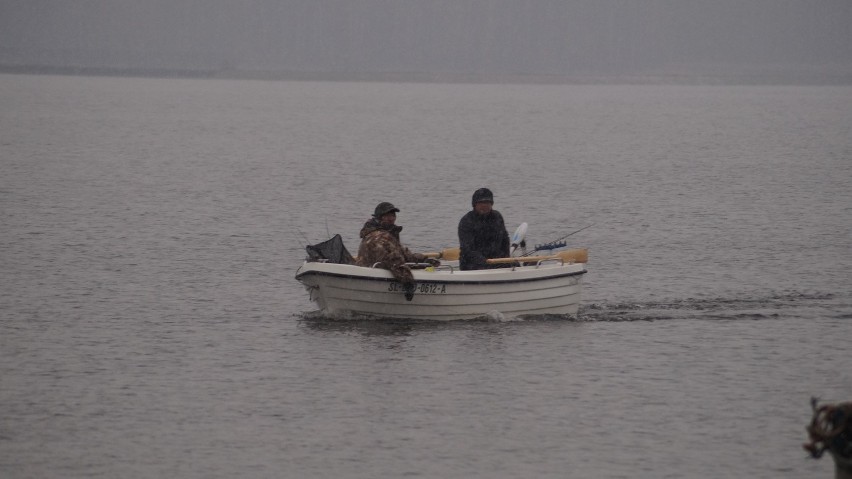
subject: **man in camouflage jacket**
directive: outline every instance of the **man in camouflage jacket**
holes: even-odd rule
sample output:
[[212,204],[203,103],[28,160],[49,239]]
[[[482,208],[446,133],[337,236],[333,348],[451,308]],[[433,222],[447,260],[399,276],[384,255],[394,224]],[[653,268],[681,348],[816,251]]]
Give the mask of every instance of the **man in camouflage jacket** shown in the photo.
[[372,218],[366,222],[360,232],[361,241],[358,252],[357,265],[371,267],[378,262],[378,267],[390,270],[395,279],[402,284],[406,299],[410,301],[413,297],[415,285],[411,269],[404,263],[422,263],[426,262],[435,263],[435,260],[427,260],[425,255],[418,253],[413,253],[401,244],[399,235],[403,227],[395,225],[397,208],[393,204],[386,202],[382,202],[376,207]]

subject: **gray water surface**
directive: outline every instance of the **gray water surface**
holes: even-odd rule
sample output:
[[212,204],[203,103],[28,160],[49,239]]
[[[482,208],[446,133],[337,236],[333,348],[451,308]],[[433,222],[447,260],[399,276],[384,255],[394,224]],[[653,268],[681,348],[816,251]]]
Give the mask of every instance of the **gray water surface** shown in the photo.
[[[852,293],[852,88],[843,87],[623,86],[489,85],[277,82],[0,75],[0,255],[0,476],[5,478],[88,477],[489,477],[737,477],[770,478],[832,477],[831,459],[813,460],[802,450],[812,394],[831,402],[852,399]],[[456,246],[456,222],[470,207],[470,194],[488,185],[510,229],[528,221],[530,244],[543,243],[593,223],[568,243],[591,250],[579,317],[457,322],[322,320],[293,276],[307,244],[340,232],[351,251],[357,249],[357,232],[379,201],[397,204],[404,243],[418,252]]]

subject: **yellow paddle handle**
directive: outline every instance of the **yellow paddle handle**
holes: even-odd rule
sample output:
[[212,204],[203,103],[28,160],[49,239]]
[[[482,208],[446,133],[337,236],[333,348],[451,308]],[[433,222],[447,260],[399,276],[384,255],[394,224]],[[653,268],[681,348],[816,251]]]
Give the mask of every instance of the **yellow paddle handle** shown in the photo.
[[458,260],[460,255],[460,248],[456,247],[457,248],[446,248],[439,252],[429,252],[423,254],[429,258],[435,258],[450,261]]

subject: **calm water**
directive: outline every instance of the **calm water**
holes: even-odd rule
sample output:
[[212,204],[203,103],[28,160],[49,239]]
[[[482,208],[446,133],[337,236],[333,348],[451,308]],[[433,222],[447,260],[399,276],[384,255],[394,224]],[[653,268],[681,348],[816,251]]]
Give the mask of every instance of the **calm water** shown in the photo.
[[[0,475],[4,478],[102,477],[295,478],[457,477],[684,478],[723,477],[778,478],[833,477],[831,459],[810,460],[802,450],[812,394],[833,402],[852,398],[852,87],[554,86],[275,82],[15,76],[0,76],[0,255]],[[479,186],[489,186],[510,228],[528,221],[530,243],[543,243],[590,224],[596,225],[570,238],[572,246],[587,246],[592,254],[579,318],[431,323],[312,320],[313,306],[293,276],[308,243],[339,232],[354,251],[359,228],[379,200],[398,205],[404,240],[415,250],[432,251],[456,245],[455,226]]]

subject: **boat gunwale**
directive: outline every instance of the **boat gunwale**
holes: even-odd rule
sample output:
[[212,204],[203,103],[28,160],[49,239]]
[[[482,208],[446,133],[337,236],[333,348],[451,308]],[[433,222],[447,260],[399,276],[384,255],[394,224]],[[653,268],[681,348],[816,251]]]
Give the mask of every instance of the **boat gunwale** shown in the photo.
[[[420,275],[414,278],[417,283],[446,283],[456,285],[487,285],[513,283],[521,283],[542,281],[574,276],[580,276],[588,272],[583,265],[583,270],[564,272],[525,278],[489,279],[467,279],[463,278],[459,279],[460,273],[452,272],[443,272],[437,273],[448,275],[448,278],[438,279],[428,279],[419,277]],[[392,282],[396,282],[396,278],[382,276],[362,275],[324,271],[314,269],[297,273],[295,277],[296,280],[302,282],[302,278],[312,275],[338,278],[345,279],[355,279],[369,281]],[[390,272],[387,270],[376,268],[365,268],[370,270],[377,269],[381,271]],[[497,272],[492,270],[470,270],[480,272],[484,271],[493,272]],[[562,268],[569,265],[561,265],[557,268]]]

